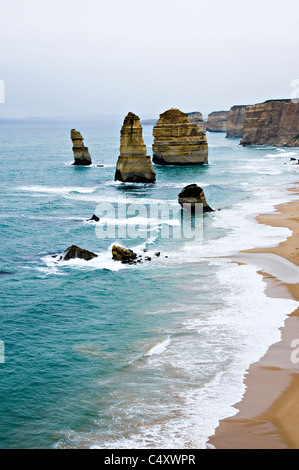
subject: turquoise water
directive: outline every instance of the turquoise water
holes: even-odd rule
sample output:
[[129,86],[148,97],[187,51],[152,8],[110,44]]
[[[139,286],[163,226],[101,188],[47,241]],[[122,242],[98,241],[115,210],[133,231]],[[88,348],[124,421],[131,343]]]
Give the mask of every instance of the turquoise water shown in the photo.
[[[263,282],[255,266],[236,266],[223,257],[249,247],[274,245],[289,235],[288,230],[261,226],[254,221],[254,214],[272,211],[275,204],[292,199],[287,189],[297,178],[297,167],[290,162],[291,157],[299,158],[298,149],[242,148],[236,139],[225,139],[225,134],[208,133],[209,165],[200,167],[155,167],[157,182],[152,185],[125,185],[113,181],[119,146],[120,123],[49,121],[4,122],[0,124],[1,197],[0,202],[1,245],[0,250],[1,308],[0,337],[5,346],[5,363],[0,364],[0,448],[71,448],[75,447],[112,448],[162,447],[167,448],[202,448],[221,418],[235,413],[233,406],[242,396],[244,374],[247,367],[264,354],[268,346],[279,339],[279,329],[285,318],[295,307],[295,303],[287,299],[270,299],[265,296]],[[119,203],[154,204],[164,201],[173,209],[174,221],[180,221],[181,210],[176,198],[181,189],[190,182],[203,186],[209,204],[219,211],[203,216],[203,241],[160,238],[162,223],[156,222],[143,239],[99,239],[96,223],[86,222],[103,202]],[[74,167],[69,132],[74,127],[82,132],[93,159],[93,166],[86,168]],[[132,266],[125,266],[111,260],[111,245],[115,241],[142,253],[145,248],[152,261]],[[58,264],[53,257],[74,244],[95,252],[100,256],[91,262],[80,261]],[[151,155],[152,126],[144,126],[144,140]],[[162,252],[159,258],[153,255],[158,251]]]

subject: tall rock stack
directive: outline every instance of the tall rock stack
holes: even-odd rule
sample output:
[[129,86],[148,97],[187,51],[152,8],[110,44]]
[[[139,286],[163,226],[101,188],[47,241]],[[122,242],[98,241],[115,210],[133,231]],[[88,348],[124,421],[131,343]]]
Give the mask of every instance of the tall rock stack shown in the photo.
[[202,113],[201,113],[197,111],[195,112],[186,113],[189,119],[192,123],[195,123],[202,132],[206,132],[206,123],[203,119]]
[[229,111],[214,111],[208,115],[208,120],[206,126],[206,130],[212,132],[226,132],[227,130],[227,120]]
[[75,130],[76,129],[72,129],[71,132],[71,138],[73,145],[74,162],[73,165],[87,166],[92,164],[91,157],[88,148],[84,146],[83,139],[83,138],[80,132]]
[[276,146],[299,147],[299,103],[295,102],[290,99],[283,99],[281,100],[269,100],[265,102],[246,107],[245,119],[244,124],[243,137],[240,143],[244,145],[261,145]]
[[129,112],[125,119],[121,130],[120,149],[120,153],[116,167],[115,180],[126,182],[149,183],[155,182],[156,178],[153,168],[150,156],[147,155],[146,147],[143,141],[142,134],[142,127],[140,123],[139,117],[131,112]]
[[200,130],[195,123],[191,123],[186,114],[175,108],[171,108],[160,115],[160,118],[153,130],[154,141],[153,148],[153,162],[157,164],[166,165],[196,165],[208,163],[208,145],[205,133]]
[[226,137],[229,138],[242,138],[243,134],[243,130],[245,118],[245,114],[246,106],[244,105],[236,105],[231,107],[229,113],[228,112],[227,125],[227,133]]

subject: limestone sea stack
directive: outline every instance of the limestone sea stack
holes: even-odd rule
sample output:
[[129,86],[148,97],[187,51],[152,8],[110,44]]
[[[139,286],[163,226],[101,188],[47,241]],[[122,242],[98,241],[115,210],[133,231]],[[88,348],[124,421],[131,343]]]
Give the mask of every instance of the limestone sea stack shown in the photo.
[[214,111],[208,115],[208,120],[206,126],[206,130],[210,132],[226,132],[227,130],[227,120],[229,112],[230,111]]
[[72,128],[71,133],[71,138],[73,145],[74,162],[73,165],[87,166],[92,164],[91,157],[88,148],[84,146],[83,139],[83,138],[80,132]]
[[227,133],[226,137],[229,138],[242,138],[243,134],[243,130],[245,118],[245,115],[246,105],[236,105],[231,107],[229,113],[228,112],[227,125]]
[[295,102],[290,99],[282,99],[280,100],[269,100],[263,103],[247,106],[246,109],[243,133],[243,137],[240,143],[244,145],[258,145],[295,147],[299,147],[299,103]]
[[120,153],[116,167],[115,180],[126,182],[149,183],[155,182],[156,176],[152,164],[150,156],[147,155],[147,151],[142,136],[142,127],[140,123],[139,117],[131,112],[129,112],[125,119],[121,130],[120,147]]
[[153,162],[157,164],[166,165],[199,165],[208,163],[208,145],[205,133],[200,130],[195,123],[191,123],[187,115],[178,109],[172,108],[159,115],[161,116],[153,130],[154,141],[153,146]]
[[196,124],[199,129],[203,132],[206,132],[206,123],[203,119],[202,113],[201,113],[197,111],[195,112],[186,113],[188,117],[191,122]]
[[184,204],[191,204],[191,209],[195,210],[195,205],[199,203],[203,205],[203,212],[213,212],[213,209],[208,205],[203,189],[196,184],[190,184],[183,188],[181,192],[180,192],[178,196],[178,200],[179,204],[183,207]]

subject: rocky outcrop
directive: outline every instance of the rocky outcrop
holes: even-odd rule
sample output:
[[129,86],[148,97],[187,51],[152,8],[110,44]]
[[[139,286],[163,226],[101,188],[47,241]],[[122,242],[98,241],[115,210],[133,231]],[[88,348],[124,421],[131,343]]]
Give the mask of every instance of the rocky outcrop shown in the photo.
[[135,253],[131,250],[121,246],[117,245],[113,245],[112,250],[112,258],[117,261],[121,261],[123,263],[133,263],[135,262],[137,258],[137,254]]
[[243,137],[240,143],[244,145],[258,145],[299,147],[299,103],[288,99],[284,100],[269,100],[265,102],[246,107],[245,119],[244,124]]
[[98,255],[94,253],[87,250],[81,248],[75,245],[73,245],[63,252],[59,259],[59,261],[63,260],[66,261],[77,258],[82,259],[88,261],[94,258],[98,257]]
[[206,126],[206,130],[210,132],[226,132],[227,130],[227,120],[229,111],[214,111],[208,115],[208,118]]
[[178,200],[179,204],[183,207],[184,204],[191,204],[191,206],[187,206],[185,207],[189,207],[194,210],[195,209],[195,205],[199,203],[203,205],[203,212],[212,212],[213,210],[208,204],[206,200],[206,198],[203,189],[196,184],[190,184],[183,188],[181,192],[180,192],[178,196]]
[[86,220],[88,221],[92,221],[99,222],[100,220],[100,219],[97,215],[93,214],[93,216],[89,219]]
[[156,180],[156,176],[152,164],[150,156],[147,155],[146,147],[143,141],[142,134],[142,127],[140,123],[139,117],[131,112],[129,112],[125,119],[121,130],[120,149],[120,153],[116,167],[115,180],[126,182],[148,183],[152,183]]
[[186,113],[188,117],[191,122],[196,124],[199,129],[203,132],[206,132],[206,123],[203,119],[202,113],[201,113],[197,111],[197,112]]
[[161,114],[159,119],[153,130],[154,141],[153,146],[153,162],[157,164],[166,165],[196,165],[208,163],[208,146],[206,136],[197,126],[195,123],[191,123],[187,115],[178,109],[173,108]]
[[91,157],[88,148],[84,146],[83,139],[83,138],[80,132],[75,130],[76,129],[72,129],[71,132],[71,138],[73,145],[74,162],[73,165],[87,166],[92,164]]
[[[122,246],[118,245],[113,245],[112,248],[112,256],[113,260],[118,261],[124,264],[134,264],[142,263],[145,261],[151,261],[152,257],[147,255],[143,257],[141,254],[138,255],[131,250]],[[154,256],[158,258],[161,256],[161,252],[156,252],[155,251]],[[145,249],[143,250],[145,253],[149,250]],[[165,256],[166,259],[169,256]]]
[[227,133],[226,137],[229,138],[242,138],[243,134],[243,130],[245,118],[245,114],[246,106],[244,105],[236,105],[231,107],[228,115],[227,122]]

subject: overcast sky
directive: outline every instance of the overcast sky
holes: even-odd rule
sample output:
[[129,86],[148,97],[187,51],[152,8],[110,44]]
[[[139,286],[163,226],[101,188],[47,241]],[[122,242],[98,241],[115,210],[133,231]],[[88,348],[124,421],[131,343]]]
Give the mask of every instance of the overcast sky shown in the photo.
[[0,105],[0,117],[63,116],[78,116],[112,114],[125,115],[131,110],[142,118],[155,117],[170,107],[177,107],[186,112],[198,110],[205,114],[217,110],[228,109],[235,104],[251,104],[273,98],[289,98],[292,91],[291,82],[299,77],[298,47],[299,43],[299,0],[147,0],[0,0],[0,78],[5,84],[5,103]]

